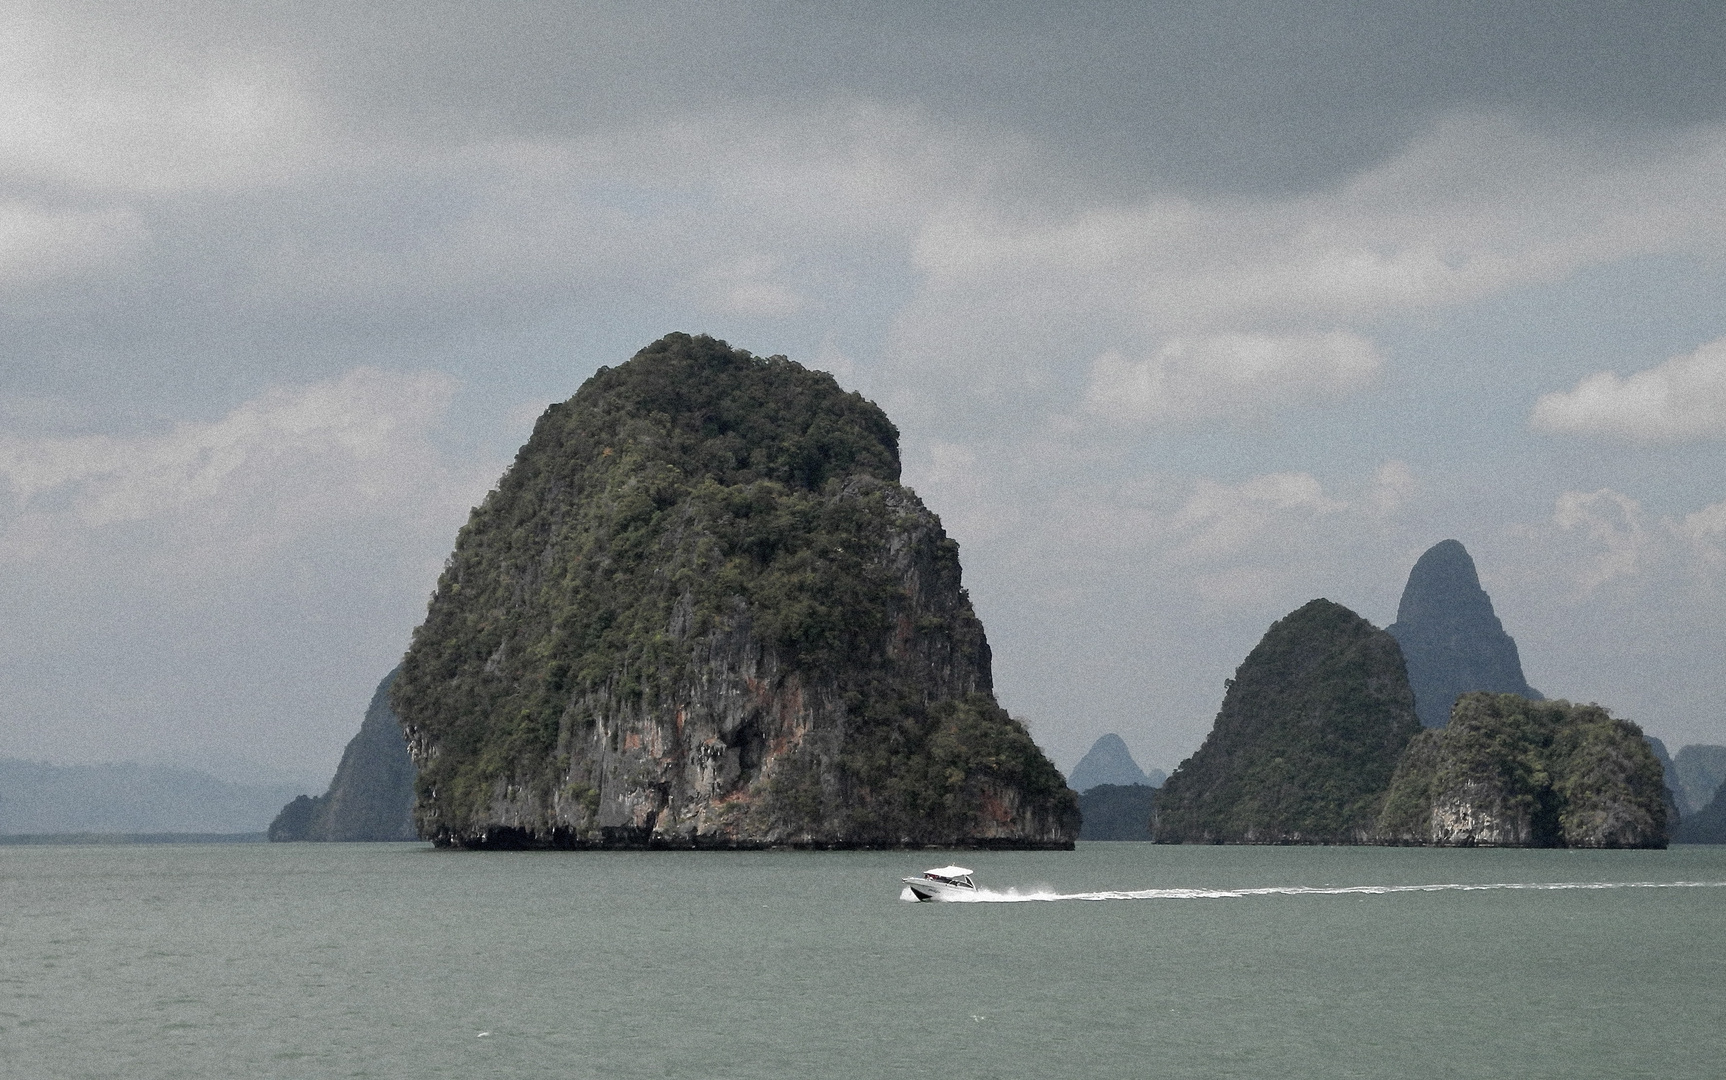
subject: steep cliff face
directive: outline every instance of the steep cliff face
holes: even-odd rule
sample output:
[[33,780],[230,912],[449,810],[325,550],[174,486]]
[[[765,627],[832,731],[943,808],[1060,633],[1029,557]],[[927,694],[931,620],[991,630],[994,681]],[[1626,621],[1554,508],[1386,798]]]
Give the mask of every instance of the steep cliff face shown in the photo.
[[1663,785],[1663,799],[1666,806],[1669,832],[1675,832],[1684,814],[1684,806],[1680,776],[1675,762],[1668,752],[1662,740],[1651,735],[1645,735],[1645,741],[1661,766]]
[[1067,785],[1081,794],[1098,785],[1140,785],[1157,788],[1167,776],[1156,769],[1149,775],[1141,770],[1125,743],[1117,734],[1112,733],[1101,736],[1074,768]]
[[1460,542],[1451,539],[1433,546],[1420,557],[1411,571],[1399,605],[1397,621],[1386,629],[1401,646],[1421,723],[1429,728],[1445,725],[1457,696],[1470,691],[1512,693],[1538,701],[1540,695],[1526,684],[1515,642],[1505,631],[1480,583],[1473,560]]
[[1679,826],[1673,839],[1680,843],[1709,844],[1726,844],[1726,786],[1721,786],[1710,803],[1685,818]]
[[1179,766],[1156,794],[1153,832],[1157,842],[1262,843],[1361,843],[1369,840],[1399,754],[1420,729],[1396,640],[1342,606],[1317,599],[1274,624],[1230,680],[1216,723],[1198,752]]
[[389,695],[400,668],[391,671],[378,685],[356,736],[349,742],[327,793],[317,797],[300,796],[286,806],[268,829],[271,841],[409,841],[417,839],[412,813],[415,771],[397,716],[390,705]]
[[1395,774],[1378,827],[1383,842],[1444,846],[1642,848],[1667,846],[1668,820],[1661,766],[1635,724],[1612,717],[1600,706],[1530,701],[1517,695],[1470,693],[1458,700],[1447,727],[1423,732],[1410,746]]
[[988,642],[961,585],[957,546],[899,477],[897,431],[875,405],[782,357],[760,359],[711,339],[672,334],[616,369],[602,369],[569,401],[549,408],[508,472],[462,530],[393,694],[420,774],[415,817],[422,835],[455,846],[953,846],[1070,847],[1079,823],[1075,798],[1023,728],[993,702]]
[[1713,801],[1726,780],[1726,746],[1692,744],[1682,747],[1672,761],[1677,777],[1677,789],[1686,813],[1700,812]]

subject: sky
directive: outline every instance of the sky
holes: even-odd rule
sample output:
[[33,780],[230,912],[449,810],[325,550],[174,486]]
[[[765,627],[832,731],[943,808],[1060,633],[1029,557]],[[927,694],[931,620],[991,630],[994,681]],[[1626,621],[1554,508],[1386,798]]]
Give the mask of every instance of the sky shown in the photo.
[[1696,2],[845,4],[17,3],[0,8],[0,755],[66,763],[132,761],[200,767],[230,779],[327,781],[377,682],[403,653],[458,530],[549,404],[669,331],[704,333],[827,371],[881,405],[901,429],[905,477],[960,543],[967,586],[993,644],[997,695],[1065,770],[1103,733],[1119,732],[1143,767],[1171,769],[1204,739],[1229,676],[1274,619],[1321,595],[1385,626],[1418,554],[1451,536],[1467,545],[1535,688],[1630,717],[1672,746],[1726,742],[1726,115],[1726,6]]

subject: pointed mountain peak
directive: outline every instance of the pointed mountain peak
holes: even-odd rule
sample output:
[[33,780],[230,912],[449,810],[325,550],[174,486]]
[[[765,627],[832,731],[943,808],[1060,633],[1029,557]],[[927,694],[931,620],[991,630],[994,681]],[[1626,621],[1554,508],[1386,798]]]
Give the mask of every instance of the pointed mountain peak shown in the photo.
[[1475,564],[1465,547],[1457,540],[1447,539],[1428,549],[1417,561],[1411,571],[1399,604],[1397,623],[1431,621],[1473,621],[1487,619],[1497,622],[1490,599],[1481,586]]
[[1101,784],[1159,786],[1161,773],[1154,778],[1146,775],[1137,764],[1124,742],[1117,734],[1110,733],[1101,737],[1075,767],[1069,780],[1069,787],[1081,793]]
[[1443,726],[1457,697],[1472,690],[1518,694],[1535,700],[1541,696],[1526,683],[1515,642],[1505,631],[1481,585],[1474,562],[1461,542],[1449,538],[1428,549],[1414,564],[1400,601],[1397,622],[1387,628],[1401,645],[1421,722],[1426,728]]

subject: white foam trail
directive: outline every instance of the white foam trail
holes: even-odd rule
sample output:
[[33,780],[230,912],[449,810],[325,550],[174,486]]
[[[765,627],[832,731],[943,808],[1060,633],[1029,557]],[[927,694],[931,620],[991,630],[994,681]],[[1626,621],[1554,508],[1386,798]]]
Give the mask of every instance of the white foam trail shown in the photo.
[[[1468,883],[1447,883],[1414,885],[1312,886],[1285,886],[1235,889],[1202,889],[1186,888],[1060,893],[1047,889],[1029,891],[980,889],[973,895],[942,897],[945,902],[970,903],[1010,903],[1072,901],[1231,899],[1278,895],[1383,895],[1401,893],[1525,890],[1534,891],[1700,888],[1726,887],[1726,881],[1691,881],[1661,882],[1642,881],[1634,882]],[[901,900],[915,900],[908,888],[901,892]]]

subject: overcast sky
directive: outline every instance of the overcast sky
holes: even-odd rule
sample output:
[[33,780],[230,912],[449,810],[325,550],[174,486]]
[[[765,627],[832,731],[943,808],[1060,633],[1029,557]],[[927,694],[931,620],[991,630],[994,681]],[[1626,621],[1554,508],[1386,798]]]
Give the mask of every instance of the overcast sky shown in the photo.
[[1726,738],[1726,5],[1699,3],[1406,3],[832,4],[22,3],[0,8],[0,754],[65,762],[143,760],[324,782],[379,680],[403,652],[456,532],[548,404],[670,330],[707,333],[824,369],[881,404],[902,430],[907,479],[961,543],[967,583],[994,647],[998,695],[1065,769],[1103,732],[1120,732],[1144,767],[1171,768],[1203,739],[1227,678],[1273,619],[1320,595],[1388,624],[1413,559],[1447,536],[1465,542],[1539,690],[1608,706],[1676,746]]

